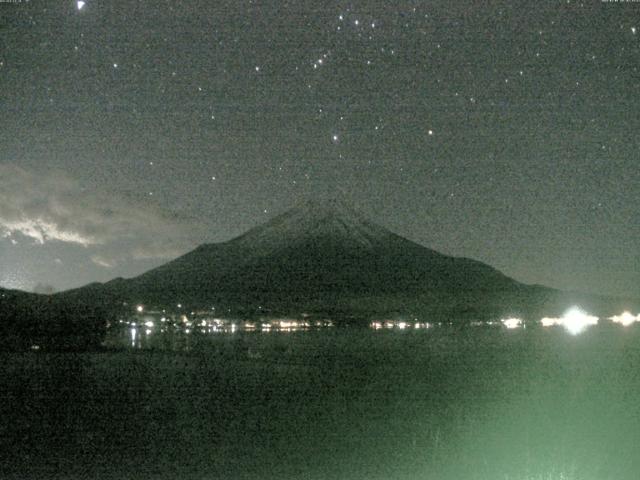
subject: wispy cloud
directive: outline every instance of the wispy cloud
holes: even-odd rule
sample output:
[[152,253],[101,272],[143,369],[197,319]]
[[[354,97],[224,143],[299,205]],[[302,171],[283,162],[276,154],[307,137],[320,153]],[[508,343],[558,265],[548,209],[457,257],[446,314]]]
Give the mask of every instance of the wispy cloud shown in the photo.
[[56,172],[44,174],[23,169],[14,165],[0,165],[0,237],[11,237],[18,234],[31,238],[35,244],[43,245],[50,242],[62,242],[89,248],[90,260],[98,266],[109,268],[129,259],[170,258],[183,253],[204,240],[204,231],[199,224],[191,219],[180,217],[153,204],[144,203],[108,192],[87,189],[67,174]]

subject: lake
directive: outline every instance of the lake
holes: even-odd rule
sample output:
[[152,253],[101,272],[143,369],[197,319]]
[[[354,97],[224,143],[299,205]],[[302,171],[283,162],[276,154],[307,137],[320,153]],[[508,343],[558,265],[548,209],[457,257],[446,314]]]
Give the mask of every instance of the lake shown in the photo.
[[640,327],[594,326],[575,336],[562,329],[436,328],[412,329],[322,328],[293,331],[147,334],[145,327],[136,328],[134,339],[129,326],[110,332],[110,349],[96,353],[3,353],[0,383],[0,478],[265,479],[581,479],[636,479],[640,464]]

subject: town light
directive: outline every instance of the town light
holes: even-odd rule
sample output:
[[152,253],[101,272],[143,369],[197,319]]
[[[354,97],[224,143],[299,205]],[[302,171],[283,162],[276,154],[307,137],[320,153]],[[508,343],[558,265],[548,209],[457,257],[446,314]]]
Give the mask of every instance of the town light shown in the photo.
[[615,323],[619,323],[623,326],[629,326],[635,322],[640,321],[640,315],[636,316],[632,315],[630,312],[626,311],[619,315],[615,315],[609,318],[609,319]]
[[522,326],[522,321],[521,319],[512,317],[513,318],[502,319],[501,322],[506,328],[510,329],[514,329],[519,327]]
[[548,327],[556,325],[561,325],[563,321],[559,318],[545,317],[541,319],[541,323],[543,327]]
[[578,308],[575,307],[566,312],[562,319],[562,324],[571,334],[575,335],[582,332],[587,327],[591,325],[596,325],[598,322],[598,318],[587,314]]

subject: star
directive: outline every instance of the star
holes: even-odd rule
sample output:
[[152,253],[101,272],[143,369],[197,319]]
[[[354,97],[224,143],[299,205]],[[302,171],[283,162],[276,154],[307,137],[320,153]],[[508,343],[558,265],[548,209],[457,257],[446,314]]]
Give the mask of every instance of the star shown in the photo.
[[634,25],[634,27],[631,27],[631,31],[633,35],[634,34],[635,35],[637,31],[637,29]]
[[80,0],[76,3],[78,11],[79,10],[82,10],[85,5],[85,2],[81,0]]

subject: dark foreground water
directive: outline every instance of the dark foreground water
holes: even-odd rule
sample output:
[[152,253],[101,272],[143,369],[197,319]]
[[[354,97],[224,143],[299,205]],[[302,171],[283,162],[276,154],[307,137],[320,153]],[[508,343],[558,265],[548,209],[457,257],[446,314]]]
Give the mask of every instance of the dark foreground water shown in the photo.
[[[562,330],[432,329],[425,331],[374,331],[363,329],[330,329],[306,332],[204,336],[189,340],[188,351],[126,349],[105,353],[67,354],[1,354],[0,399],[0,478],[39,479],[61,478],[96,479],[461,479],[570,480],[637,479],[640,471],[640,328],[594,327],[574,337]],[[175,339],[166,341],[167,347],[179,345]]]

